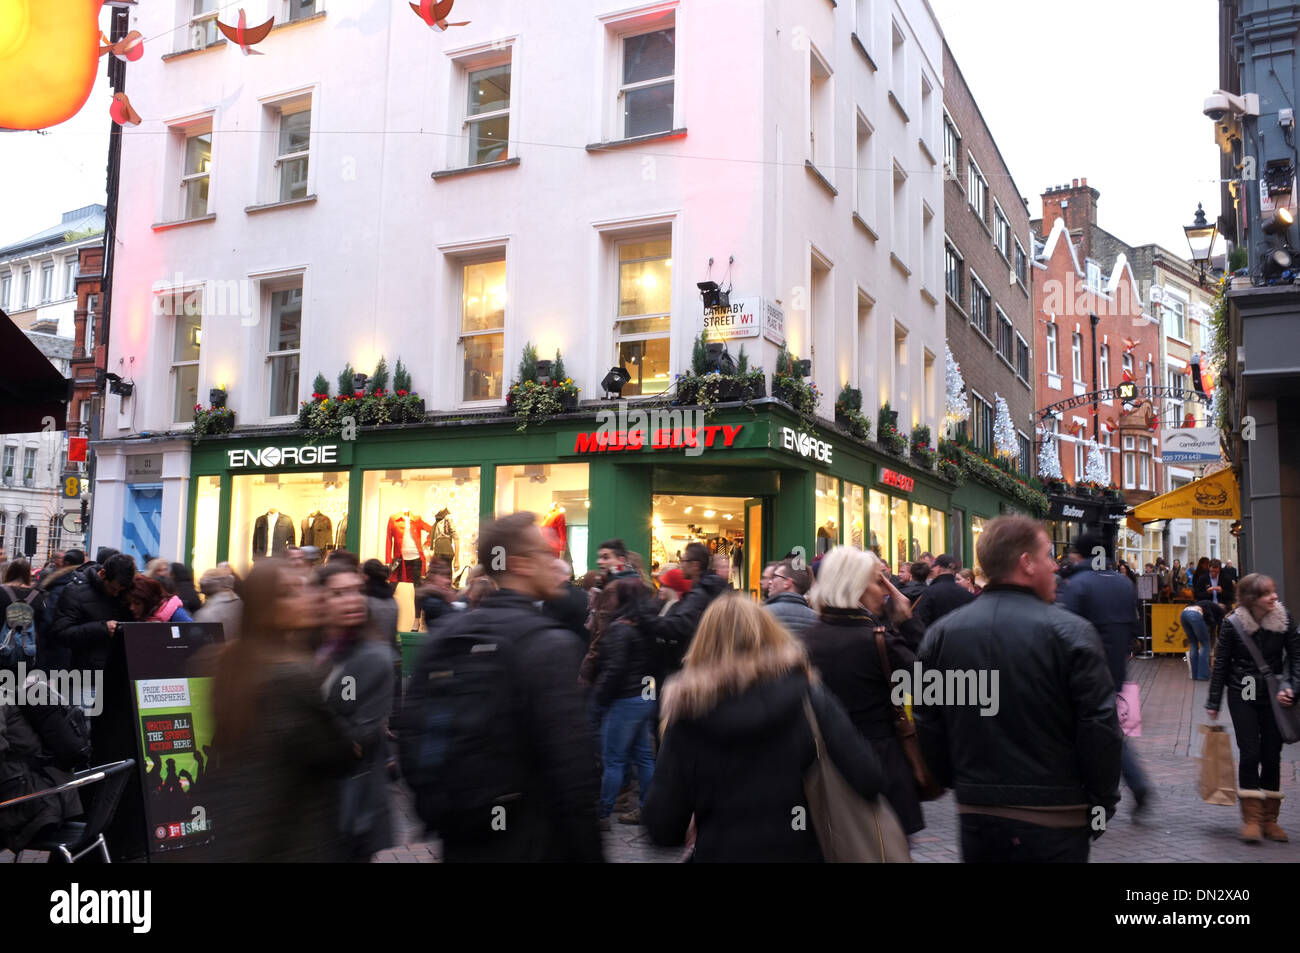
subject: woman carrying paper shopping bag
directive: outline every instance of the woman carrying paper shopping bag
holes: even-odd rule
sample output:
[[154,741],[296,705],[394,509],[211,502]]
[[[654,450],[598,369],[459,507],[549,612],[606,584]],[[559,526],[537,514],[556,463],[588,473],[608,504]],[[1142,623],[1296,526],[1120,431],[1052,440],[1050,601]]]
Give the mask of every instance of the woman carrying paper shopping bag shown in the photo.
[[1227,699],[1240,754],[1238,781],[1243,823],[1239,836],[1245,842],[1258,842],[1261,837],[1284,843],[1289,838],[1277,824],[1282,798],[1280,787],[1280,756],[1285,734],[1279,724],[1293,717],[1296,687],[1300,685],[1300,635],[1293,620],[1278,599],[1274,580],[1262,574],[1250,574],[1240,580],[1237,593],[1240,606],[1224,619],[1220,629],[1206,707],[1212,720],[1217,718],[1226,683]]

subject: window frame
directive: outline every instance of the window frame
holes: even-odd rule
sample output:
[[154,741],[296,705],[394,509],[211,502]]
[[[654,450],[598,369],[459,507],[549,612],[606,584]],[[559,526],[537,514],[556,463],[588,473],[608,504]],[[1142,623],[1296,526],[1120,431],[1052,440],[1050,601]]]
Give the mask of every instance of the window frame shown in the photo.
[[1018,460],[1018,469],[1021,475],[1026,477],[1030,477],[1030,459],[1032,455],[1032,443],[1027,435],[1023,431],[1017,430]]
[[36,478],[38,451],[36,447],[24,447],[23,463],[22,468],[22,485],[29,488],[35,486]]
[[[19,469],[17,463],[17,444],[4,444],[3,452],[0,456],[0,476],[3,480],[5,485],[13,485],[13,482],[19,479],[18,475]],[[14,471],[9,474],[5,471]]]
[[[959,129],[946,108],[943,110],[944,124],[944,137],[942,162],[945,173],[945,178],[950,178],[960,184],[960,166],[961,146],[963,139]],[[949,151],[950,144],[952,149],[951,155]]]
[[[266,421],[276,421],[289,419],[296,415],[301,395],[304,369],[303,357],[306,328],[306,281],[304,273],[299,272],[262,280],[260,287],[266,307],[268,335],[262,341],[262,368],[265,387],[262,408]],[[299,290],[298,347],[272,351],[270,336],[276,334],[278,316],[273,309],[276,294],[294,289]],[[275,365],[277,361],[283,361],[296,354],[298,358],[298,390],[289,400],[289,412],[281,414],[272,413],[272,403],[274,399]]]
[[[201,340],[203,322],[204,288],[200,286],[176,288],[163,292],[163,297],[171,299],[171,320],[167,337],[169,396],[170,416],[175,417],[174,411],[178,408],[179,389],[181,382],[180,368],[194,367],[196,378],[195,403],[201,403],[199,398],[202,375],[202,356],[203,352]],[[199,355],[197,359],[179,361],[175,359],[177,336],[183,326],[183,319],[197,316],[200,335],[198,347]],[[193,422],[193,405],[186,404],[189,409],[189,417],[171,420],[172,427],[185,426]],[[193,301],[198,314],[192,315],[187,313],[191,305]]]
[[1110,349],[1108,343],[1102,343],[1099,348],[1098,366],[1100,379],[1097,383],[1098,390],[1106,390],[1110,388],[1110,376],[1109,357]]
[[1053,321],[1046,324],[1045,335],[1045,350],[1047,357],[1047,373],[1059,377],[1059,336],[1057,326]]
[[994,233],[993,242],[995,247],[1010,267],[1011,263],[1011,228],[1009,220],[1003,211],[998,201],[995,197],[992,202],[994,219],[993,228]]
[[1152,485],[1151,474],[1153,469],[1150,451],[1151,442],[1149,438],[1142,437],[1138,439],[1139,490],[1150,490]]
[[861,109],[857,109],[855,121],[855,196],[856,212],[864,222],[873,227],[877,219],[877,183],[874,177],[875,133],[874,128]]
[[[1031,352],[1028,342],[1018,330],[1015,332],[1016,344],[1016,359],[1015,368],[1017,377],[1026,384],[1030,384],[1031,378],[1030,366],[1031,360]],[[1022,365],[1022,354],[1023,356],[1023,368]]]
[[[515,109],[515,67],[512,44],[506,44],[504,48],[486,55],[480,54],[459,57],[454,61],[459,73],[460,107],[459,152],[452,162],[452,168],[475,168],[497,162],[506,161],[514,156],[515,141],[512,136],[514,125],[512,120]],[[510,88],[505,108],[474,114],[469,113],[469,95],[472,88],[471,77],[476,73],[507,66],[509,72]],[[477,162],[472,161],[473,150],[470,127],[497,119],[506,118],[505,153],[496,158]]]
[[[211,172],[213,164],[214,138],[210,118],[206,121],[175,129],[181,135],[181,174],[179,179],[180,201],[178,212],[178,220],[185,221],[204,217],[212,212]],[[186,172],[190,141],[204,135],[208,135],[208,167],[206,171],[192,173]],[[207,183],[207,195],[203,211],[197,215],[189,216],[189,191],[191,184],[205,179]]]
[[1081,332],[1077,331],[1072,333],[1072,346],[1071,351],[1073,380],[1077,383],[1085,383],[1083,375],[1086,371],[1083,354],[1083,336]]
[[[471,254],[459,255],[453,260],[456,270],[456,300],[459,304],[456,320],[456,398],[460,406],[477,407],[497,405],[506,400],[511,382],[507,379],[506,358],[506,341],[512,298],[510,291],[510,261],[508,245],[502,244],[480,249]],[[464,329],[466,304],[465,271],[472,266],[498,263],[503,264],[506,295],[500,326],[468,331]],[[465,386],[468,355],[466,344],[474,338],[495,336],[500,334],[502,342],[502,355],[500,373],[500,393],[498,397],[474,398],[467,396]]]
[[[613,105],[615,120],[613,128],[619,133],[614,138],[620,140],[636,137],[629,135],[627,129],[627,115],[623,100],[627,93],[664,85],[672,85],[672,115],[667,129],[637,134],[637,137],[645,135],[657,135],[670,132],[677,127],[678,111],[677,83],[680,64],[680,59],[676,27],[676,7],[668,11],[669,18],[667,23],[639,23],[620,30],[615,27],[616,65]],[[657,77],[632,83],[624,83],[626,47],[627,40],[671,29],[674,52],[672,74],[666,77]],[[512,98],[513,94],[513,74],[512,70]]]
[[42,262],[40,276],[39,303],[43,305],[53,301],[54,285],[55,261],[51,260],[46,262]]
[[78,260],[79,256],[74,254],[69,256],[64,256],[64,263],[67,274],[67,281],[64,298],[71,298],[76,296],[76,281],[78,269]]
[[[979,293],[972,286],[971,290],[969,308],[969,323],[992,345],[996,348],[992,335],[992,326],[994,301],[992,295],[973,269],[967,269],[970,280],[969,284],[979,286]],[[983,321],[985,326],[981,327],[978,319],[980,312],[979,303],[983,301]]]
[[13,285],[13,275],[12,271],[7,271],[0,275],[0,308],[9,311]]
[[[962,307],[960,299],[963,283],[964,258],[945,234],[945,261],[944,278],[945,292],[959,308]],[[955,274],[956,281],[956,295],[954,295],[950,279]],[[949,263],[955,263],[955,271],[949,268]]]
[[1124,435],[1121,442],[1122,464],[1122,473],[1125,489],[1137,489],[1137,481],[1136,442],[1132,435]]
[[977,392],[972,389],[971,394],[972,405],[971,410],[971,438],[977,448],[986,452],[992,452],[994,444],[994,417],[992,405]]
[[[1172,290],[1169,286],[1165,286],[1163,299],[1161,304],[1165,319],[1164,324],[1164,330],[1166,335],[1182,342],[1190,343],[1188,320],[1189,301],[1182,295]],[[1178,321],[1173,320],[1176,314],[1180,317]],[[1178,306],[1175,312],[1174,304]]]
[[[1016,334],[1013,323],[1000,306],[995,303],[994,308],[998,324],[995,348],[999,356],[1010,366],[1014,369],[1016,356],[1015,347]],[[1003,351],[1004,337],[1007,350]]]
[[967,159],[968,181],[967,185],[968,197],[968,205],[982,222],[987,223],[990,201],[990,196],[987,181],[973,155],[968,150]]
[[[808,123],[809,145],[808,159],[829,182],[834,171],[834,71],[824,54],[815,45],[808,43]],[[827,128],[819,140],[818,131],[823,123]],[[818,82],[818,67],[823,75]]]
[[1028,283],[1028,257],[1023,246],[1014,235],[1012,237],[1015,248],[1015,259],[1014,268],[1018,282],[1022,287],[1027,289]]
[[[176,52],[207,49],[225,40],[216,25],[221,9],[218,0],[199,0],[205,9],[194,13],[195,0],[182,0],[182,10],[188,6],[190,11],[185,24],[185,34],[189,39],[189,43]],[[203,42],[196,42],[201,34]]]
[[[315,84],[260,98],[259,103],[263,110],[263,133],[265,141],[261,155],[261,177],[259,181],[258,204],[244,211],[257,211],[262,208],[316,199],[317,163],[311,160],[316,151],[319,118],[318,103],[319,88]],[[307,150],[283,154],[279,153],[282,124],[285,117],[302,113],[309,112]],[[298,198],[282,199],[283,181],[282,164],[306,157],[307,163],[304,195]]]

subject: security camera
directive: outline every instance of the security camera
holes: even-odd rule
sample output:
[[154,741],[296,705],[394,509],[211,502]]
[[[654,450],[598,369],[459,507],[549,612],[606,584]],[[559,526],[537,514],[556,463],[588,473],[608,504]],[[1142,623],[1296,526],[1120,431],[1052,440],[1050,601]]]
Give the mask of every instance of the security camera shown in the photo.
[[1217,90],[1203,102],[1203,114],[1216,123],[1230,116],[1259,116],[1259,100],[1257,94],[1251,93],[1239,96],[1221,90]]

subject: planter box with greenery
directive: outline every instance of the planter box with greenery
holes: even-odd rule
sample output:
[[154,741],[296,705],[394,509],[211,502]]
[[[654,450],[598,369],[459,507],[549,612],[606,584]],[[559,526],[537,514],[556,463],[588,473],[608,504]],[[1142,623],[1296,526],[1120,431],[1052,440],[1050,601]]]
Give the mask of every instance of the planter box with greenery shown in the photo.
[[706,408],[706,418],[712,416],[714,405],[725,403],[746,403],[766,396],[766,383],[762,369],[749,369],[747,355],[742,344],[738,354],[735,372],[730,374],[708,369],[707,346],[702,334],[694,341],[691,371],[676,378],[675,406],[700,406]]
[[424,399],[412,392],[410,374],[399,358],[393,373],[394,393],[388,391],[389,375],[385,359],[381,356],[374,372],[366,382],[364,389],[356,387],[356,374],[349,363],[338,376],[338,397],[330,397],[328,380],[319,372],[314,380],[311,400],[301,403],[298,418],[299,427],[310,432],[315,439],[324,439],[337,435],[342,429],[347,418],[351,417],[357,426],[420,422],[426,417]]
[[945,464],[959,467],[964,477],[974,479],[1007,497],[1015,500],[1022,508],[1040,518],[1045,517],[1049,509],[1049,504],[1036,479],[1031,482],[1025,481],[1006,460],[990,460],[970,444],[969,439],[960,437],[956,440],[941,440],[939,445],[940,469],[942,474]]
[[865,442],[870,439],[870,423],[861,412],[862,395],[860,389],[852,388],[845,384],[836,400],[835,407],[835,420],[838,426],[854,437]]
[[795,371],[800,360],[781,346],[778,351],[775,372],[773,377],[772,396],[784,402],[800,415],[805,429],[814,426],[816,411],[821,399],[821,393],[815,383],[804,379]]
[[560,413],[576,410],[580,390],[566,374],[561,354],[557,350],[548,381],[540,381],[537,351],[535,346],[529,342],[524,345],[518,370],[518,380],[508,390],[506,404],[519,423],[516,429],[521,432]]
[[878,414],[877,429],[877,441],[884,451],[900,458],[906,458],[908,454],[908,441],[905,435],[898,430],[895,424],[897,414],[891,408],[889,403],[885,402],[881,407]]
[[930,445],[931,432],[927,425],[919,425],[913,429],[911,436],[911,457],[913,462],[922,469],[933,470],[938,460],[938,453]]
[[214,408],[210,407],[206,408],[196,404],[194,421],[192,432],[196,439],[209,435],[227,434],[233,431],[235,424],[235,412],[227,407]]

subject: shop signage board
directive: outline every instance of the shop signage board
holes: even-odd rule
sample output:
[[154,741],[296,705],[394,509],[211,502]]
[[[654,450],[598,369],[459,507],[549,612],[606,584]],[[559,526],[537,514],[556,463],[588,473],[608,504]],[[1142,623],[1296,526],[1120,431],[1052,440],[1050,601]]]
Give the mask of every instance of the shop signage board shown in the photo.
[[819,439],[807,433],[786,426],[782,426],[773,431],[778,448],[827,465],[832,464],[834,447],[831,443]]
[[733,299],[729,304],[704,309],[703,320],[704,337],[706,341],[723,341],[736,339],[755,338],[761,334],[764,312],[764,300],[758,296]]
[[301,445],[270,445],[262,447],[230,449],[225,451],[226,465],[229,470],[275,470],[294,467],[334,467],[351,465],[351,444]]
[[142,483],[159,482],[162,478],[163,453],[154,454],[134,454],[126,456],[126,483]]
[[725,425],[690,427],[616,430],[603,428],[576,434],[571,445],[562,452],[581,454],[650,450],[715,450],[733,448],[745,428],[745,424]]
[[905,493],[912,493],[915,487],[915,479],[888,468],[879,467],[878,482]]
[[1173,428],[1162,431],[1161,452],[1163,462],[1167,464],[1189,464],[1196,465],[1220,462],[1222,458],[1218,429],[1214,428]]
[[1048,519],[1090,523],[1097,522],[1101,511],[1097,506],[1068,498],[1051,497]]
[[215,730],[211,698],[215,656],[209,649],[224,641],[222,625],[212,623],[133,623],[122,626],[127,676],[133,704],[133,730],[138,746],[137,767],[143,786],[148,852],[152,861],[176,859],[176,851],[208,847],[221,823],[211,802],[207,775]]

